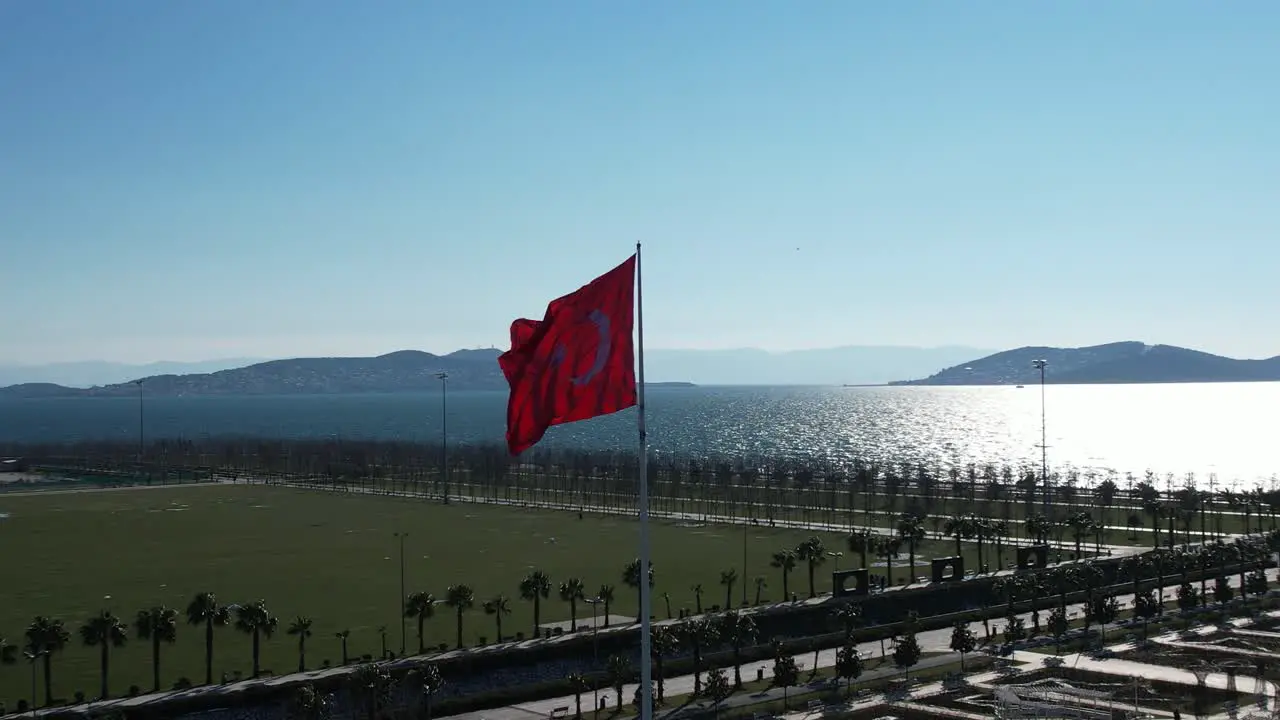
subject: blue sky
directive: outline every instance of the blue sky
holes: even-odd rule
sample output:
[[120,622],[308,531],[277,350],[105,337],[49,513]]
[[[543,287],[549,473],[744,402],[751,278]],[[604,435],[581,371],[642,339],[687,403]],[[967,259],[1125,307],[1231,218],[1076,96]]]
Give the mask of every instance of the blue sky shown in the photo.
[[853,344],[1071,345],[1132,339],[1187,345],[1239,356],[1279,355],[1280,261],[1280,3],[1124,2],[580,1],[253,1],[0,2],[0,360],[11,362],[100,359],[134,361],[377,353],[408,347],[437,351],[504,344],[514,316],[540,317],[546,302],[614,266],[644,241],[646,341],[650,347],[756,347],[786,349]]

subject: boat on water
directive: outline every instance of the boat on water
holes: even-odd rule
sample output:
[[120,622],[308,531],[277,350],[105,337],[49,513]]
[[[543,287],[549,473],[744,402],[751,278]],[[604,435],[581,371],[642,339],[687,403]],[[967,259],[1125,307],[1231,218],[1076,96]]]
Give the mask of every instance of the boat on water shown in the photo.
[[1016,386],[1016,389],[1023,389],[1024,387],[1024,385],[1020,385],[1022,384]]

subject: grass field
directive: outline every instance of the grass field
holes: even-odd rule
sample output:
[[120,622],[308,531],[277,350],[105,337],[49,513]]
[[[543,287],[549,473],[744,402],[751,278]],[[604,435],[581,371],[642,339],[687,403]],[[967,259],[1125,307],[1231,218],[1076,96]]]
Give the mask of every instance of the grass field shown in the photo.
[[[338,494],[261,486],[213,486],[0,496],[0,539],[7,551],[0,555],[5,601],[0,607],[0,636],[20,645],[25,627],[37,613],[65,621],[73,642],[53,660],[54,695],[69,699],[76,690],[97,695],[98,651],[81,646],[77,629],[92,615],[107,608],[130,624],[138,610],[161,603],[182,612],[196,591],[213,591],[224,604],[264,599],[281,623],[279,635],[263,644],[263,666],[281,674],[297,668],[297,645],[283,630],[297,614],[314,618],[314,635],[308,645],[308,667],[342,657],[336,632],[350,629],[350,656],[381,653],[378,626],[388,625],[388,649],[400,650],[400,585],[397,531],[409,533],[405,548],[407,591],[427,590],[442,599],[449,584],[468,583],[476,591],[476,607],[465,615],[465,642],[495,637],[493,617],[484,615],[479,604],[500,592],[512,598],[512,614],[504,619],[504,634],[532,630],[532,605],[518,600],[518,582],[534,567],[547,571],[555,585],[574,575],[584,580],[590,596],[604,582],[617,587],[612,613],[635,616],[636,594],[622,582],[622,567],[636,555],[637,525],[630,519],[468,504],[441,505],[410,499]],[[754,601],[754,576],[767,578],[766,600],[782,598],[779,570],[768,567],[773,552],[794,547],[811,532],[753,527],[746,531],[747,572],[742,573],[744,534],[742,527],[691,527],[657,522],[651,535],[656,578],[654,613],[665,618],[664,593],[670,593],[673,610],[694,607],[693,585],[703,584],[705,607],[725,602],[719,571],[732,567],[748,579],[748,597]],[[180,677],[203,680],[203,630],[183,624],[176,644],[162,650],[162,683],[167,687]],[[130,684],[151,688],[149,644],[132,638],[125,647],[112,651],[111,689],[121,696]],[[250,639],[229,627],[220,629],[215,642],[215,681],[223,672],[250,671]],[[27,665],[0,666],[0,697],[10,705],[31,692]],[[454,641],[453,611],[441,605],[426,631],[428,645]],[[929,557],[952,553],[954,545],[946,542],[923,544],[917,556],[920,576]],[[570,609],[553,595],[543,606],[543,623],[568,619]],[[791,574],[791,590],[807,595],[807,574],[803,564]],[[818,592],[830,591],[830,561],[816,575]],[[820,535],[830,550],[844,550],[842,535]],[[408,646],[416,649],[415,629],[408,625]],[[858,564],[846,551],[843,568]],[[741,599],[741,584],[733,592],[735,605]],[[579,618],[591,615],[580,603]]]

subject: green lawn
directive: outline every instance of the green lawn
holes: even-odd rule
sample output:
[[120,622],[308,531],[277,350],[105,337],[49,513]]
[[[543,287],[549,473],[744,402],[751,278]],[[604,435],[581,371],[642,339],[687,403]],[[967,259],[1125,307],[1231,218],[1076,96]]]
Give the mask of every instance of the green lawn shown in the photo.
[[[263,645],[263,666],[281,674],[297,668],[296,641],[282,632],[297,614],[313,617],[316,631],[308,647],[308,666],[342,657],[335,631],[350,629],[350,656],[381,653],[378,626],[389,626],[388,648],[398,652],[400,595],[397,530],[410,533],[405,548],[408,591],[427,590],[442,599],[449,584],[468,583],[477,591],[476,608],[466,614],[465,642],[495,637],[493,618],[482,613],[479,603],[499,593],[515,597],[520,579],[535,566],[547,572],[556,585],[573,574],[583,579],[591,593],[603,582],[617,586],[614,614],[635,615],[636,595],[621,582],[622,567],[636,555],[637,527],[631,519],[469,504],[444,506],[410,499],[338,494],[269,487],[223,485],[0,497],[0,535],[8,551],[0,555],[5,601],[0,607],[0,636],[18,644],[31,617],[42,613],[65,621],[73,643],[54,660],[55,695],[69,699],[76,690],[97,695],[98,651],[80,646],[78,627],[91,615],[108,608],[131,624],[137,610],[160,603],[182,611],[196,591],[213,591],[224,604],[264,599],[281,621],[281,633]],[[694,606],[693,585],[704,585],[704,606],[725,602],[719,570],[732,567],[748,578],[766,576],[765,599],[781,598],[779,572],[768,565],[772,552],[798,544],[809,532],[752,527],[747,532],[747,573],[741,573],[744,530],[739,527],[690,527],[655,522],[651,539],[656,577],[654,613],[665,618],[664,593],[670,593],[673,609]],[[203,631],[182,625],[176,645],[164,648],[162,680],[166,687],[180,677],[203,680]],[[151,687],[148,644],[134,640],[113,653],[111,688],[118,696],[132,684]],[[250,669],[250,639],[225,627],[215,641],[215,676]],[[30,693],[30,673],[21,665],[0,667],[0,696],[10,707]],[[426,630],[428,644],[454,641],[454,617],[442,606]],[[504,633],[531,630],[532,606],[513,598]],[[543,607],[543,622],[568,619],[569,607],[553,596]],[[925,575],[927,558],[954,550],[950,542],[921,548],[916,574]],[[807,595],[806,571],[802,565],[791,575],[791,590]],[[818,592],[830,591],[830,561],[816,573]],[[843,550],[841,535],[823,535],[830,548]],[[409,647],[416,648],[413,626],[409,626]],[[856,564],[846,551],[842,567]]]

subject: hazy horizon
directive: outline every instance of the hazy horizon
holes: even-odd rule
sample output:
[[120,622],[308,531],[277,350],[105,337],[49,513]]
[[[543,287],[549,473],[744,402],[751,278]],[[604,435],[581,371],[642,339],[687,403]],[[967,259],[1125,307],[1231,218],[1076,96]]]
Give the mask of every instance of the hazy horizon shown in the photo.
[[[1280,346],[1273,353],[1248,356],[1235,355],[1210,348],[1174,342],[1144,340],[1140,338],[1124,338],[1074,344],[1025,343],[995,348],[985,348],[975,344],[947,343],[916,345],[870,344],[848,344],[788,349],[778,349],[754,346],[739,346],[716,348],[676,347],[646,347],[646,353],[759,353],[771,355],[782,355],[853,349],[920,350],[945,350],[952,349],[981,351],[990,354],[1026,347],[1078,348],[1104,345],[1119,342],[1136,341],[1151,345],[1175,346],[1235,359],[1268,359],[1280,356]],[[293,353],[275,356],[217,357],[182,357],[181,353],[154,359],[134,361],[101,357],[63,359],[35,362],[0,362],[0,368],[35,368],[64,365],[93,364],[145,367],[156,365],[243,362],[248,364],[298,358],[346,358],[375,357],[402,351],[419,351],[441,356],[460,351],[485,350],[505,351],[505,347],[487,345],[458,347],[446,350],[409,346],[367,352],[331,353]]]
[[[874,384],[922,378],[942,370],[1014,348],[983,348],[964,346],[911,347],[907,346],[860,346],[852,345],[804,350],[773,351],[760,348],[739,348],[719,350],[656,348],[646,350],[646,368],[652,382],[692,382],[699,385],[819,385]],[[138,364],[103,361],[79,361],[30,365],[0,364],[0,386],[34,383],[52,383],[72,387],[88,387],[120,383],[155,375],[180,375],[216,372],[274,360],[319,356],[293,355],[286,358],[230,358],[193,361],[160,361]],[[431,353],[442,356],[461,351],[489,348],[462,348]],[[369,357],[373,354],[329,357]],[[1203,348],[1190,349],[1212,352]]]

